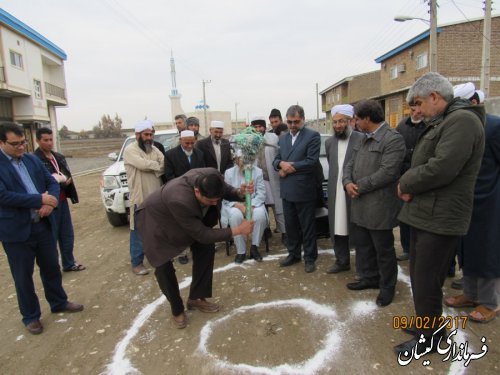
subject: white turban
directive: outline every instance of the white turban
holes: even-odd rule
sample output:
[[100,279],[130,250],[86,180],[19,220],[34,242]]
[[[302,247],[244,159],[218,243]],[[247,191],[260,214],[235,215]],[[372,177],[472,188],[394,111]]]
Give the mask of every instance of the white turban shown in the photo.
[[256,121],[264,121],[265,124],[266,122],[266,118],[264,116],[258,115],[256,115],[252,117],[251,122],[252,123]]
[[182,130],[180,134],[180,138],[189,137],[193,137],[195,136],[193,131],[189,130]]
[[348,104],[343,104],[341,105],[335,105],[331,110],[331,116],[333,116],[338,113],[352,118],[354,114],[354,110],[352,105]]
[[468,100],[474,95],[475,91],[475,87],[473,83],[472,82],[468,82],[463,84],[457,85],[453,87],[454,93],[454,97],[457,98],[467,99]]
[[479,98],[479,103],[484,103],[485,97],[485,93],[481,90],[477,90],[474,92],[476,92]]
[[211,121],[210,128],[222,128],[223,130],[224,126],[224,122],[222,121],[217,121],[213,120],[215,121]]
[[138,122],[137,122],[135,126],[135,133],[140,133],[146,129],[153,130],[153,122],[150,120],[143,120]]

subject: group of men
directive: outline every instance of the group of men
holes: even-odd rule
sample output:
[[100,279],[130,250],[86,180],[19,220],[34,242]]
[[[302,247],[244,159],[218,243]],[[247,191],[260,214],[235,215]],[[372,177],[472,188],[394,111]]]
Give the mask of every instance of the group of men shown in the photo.
[[[326,272],[333,274],[351,270],[350,248],[355,248],[357,280],[346,285],[351,290],[380,289],[375,301],[380,308],[389,305],[396,294],[397,268],[393,229],[400,225],[403,251],[400,260],[409,259],[411,285],[416,316],[430,319],[441,316],[443,299],[442,286],[456,252],[464,272],[464,294],[444,299],[447,305],[460,308],[473,305],[472,320],[486,322],[494,318],[498,310],[500,262],[495,246],[498,242],[498,231],[492,230],[499,221],[500,139],[500,119],[494,116],[486,116],[486,152],[485,147],[485,112],[478,94],[469,90],[461,94],[441,75],[428,72],[414,83],[407,95],[411,115],[394,130],[386,123],[383,108],[375,100],[365,100],[353,105],[337,105],[332,108],[333,135],[324,144],[329,165],[328,188],[329,225],[336,261]],[[178,328],[186,327],[187,319],[173,264],[174,257],[187,257],[186,249],[190,248],[193,260],[192,280],[186,307],[210,313],[219,311],[220,305],[211,301],[215,243],[234,238],[237,249],[236,263],[244,262],[247,252],[244,236],[251,236],[250,258],[262,261],[258,246],[268,222],[267,205],[273,207],[277,228],[282,234],[289,254],[279,265],[289,267],[304,260],[305,272],[315,272],[318,254],[315,229],[320,141],[320,134],[306,127],[303,107],[294,104],[286,112],[286,131],[279,110],[273,109],[269,118],[273,130],[267,132],[265,118],[257,115],[249,125],[263,135],[267,146],[261,151],[253,168],[253,181],[247,184],[243,176],[241,157],[237,150],[234,164],[229,141],[223,138],[224,122],[211,121],[209,137],[200,137],[198,119],[175,116],[179,134],[175,145],[164,153],[155,146],[153,122],[145,120],[136,124],[136,141],[125,150],[124,159],[130,190],[131,214],[130,246],[133,272],[140,275],[149,273],[143,264],[144,253],[155,270],[155,275],[160,288],[170,303],[173,324]],[[39,262],[47,298],[53,311],[81,311],[83,306],[69,302],[62,288],[54,237],[41,235],[56,226],[52,210],[67,198],[78,199],[69,189],[60,197],[59,185],[70,186],[72,182],[64,160],[54,156],[57,166],[49,159],[48,163],[67,177],[58,184],[39,160],[24,153],[25,139],[21,129],[15,124],[2,125],[0,136],[0,190],[1,219],[0,238],[7,254],[16,285],[23,321],[32,333],[41,332],[40,311],[31,279],[35,257]],[[430,338],[438,327],[410,327],[407,331],[413,337],[393,348],[399,353],[424,350],[419,337]],[[245,220],[246,207],[242,203],[246,192],[253,195],[253,220]],[[74,260],[62,267],[81,268]]]

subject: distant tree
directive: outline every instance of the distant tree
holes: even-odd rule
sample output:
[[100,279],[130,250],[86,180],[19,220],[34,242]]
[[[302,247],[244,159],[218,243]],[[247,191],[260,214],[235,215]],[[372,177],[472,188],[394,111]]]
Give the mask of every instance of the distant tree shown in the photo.
[[93,130],[95,134],[96,138],[102,138],[121,137],[122,119],[116,113],[114,119],[111,118],[109,114],[102,115],[98,125],[94,126]]
[[85,139],[89,138],[88,132],[84,131],[86,130],[81,130],[79,133],[80,140],[81,139]]
[[65,124],[59,131],[59,135],[61,139],[69,139],[69,130]]

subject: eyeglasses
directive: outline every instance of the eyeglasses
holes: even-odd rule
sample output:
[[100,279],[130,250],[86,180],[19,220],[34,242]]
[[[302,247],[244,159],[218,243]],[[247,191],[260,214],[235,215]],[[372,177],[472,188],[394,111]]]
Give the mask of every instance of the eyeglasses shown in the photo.
[[290,125],[298,125],[302,122],[301,118],[300,120],[287,120],[287,124]]
[[348,123],[348,120],[346,119],[340,119],[338,120],[332,120],[332,124],[335,125],[337,124],[344,125]]
[[21,141],[13,142],[6,141],[4,142],[16,148],[20,147],[25,146],[29,143],[25,140]]

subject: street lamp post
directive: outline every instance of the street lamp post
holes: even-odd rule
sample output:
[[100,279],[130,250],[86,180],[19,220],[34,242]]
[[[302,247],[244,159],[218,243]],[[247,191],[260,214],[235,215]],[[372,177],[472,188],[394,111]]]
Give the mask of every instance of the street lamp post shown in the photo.
[[205,132],[205,136],[208,136],[208,127],[207,120],[206,107],[207,109],[206,100],[205,86],[207,83],[211,83],[211,80],[202,80],[203,94],[203,102],[204,118]]
[[430,0],[430,20],[425,19],[423,18],[407,16],[397,16],[393,19],[398,22],[404,22],[410,20],[420,20],[424,22],[430,26],[429,49],[429,53],[430,57],[429,62],[429,67],[431,72],[437,72],[437,7],[436,0]]
[[236,124],[236,128],[238,128],[238,116],[237,107],[239,103],[237,102],[235,102],[235,114],[236,122],[235,120]]

